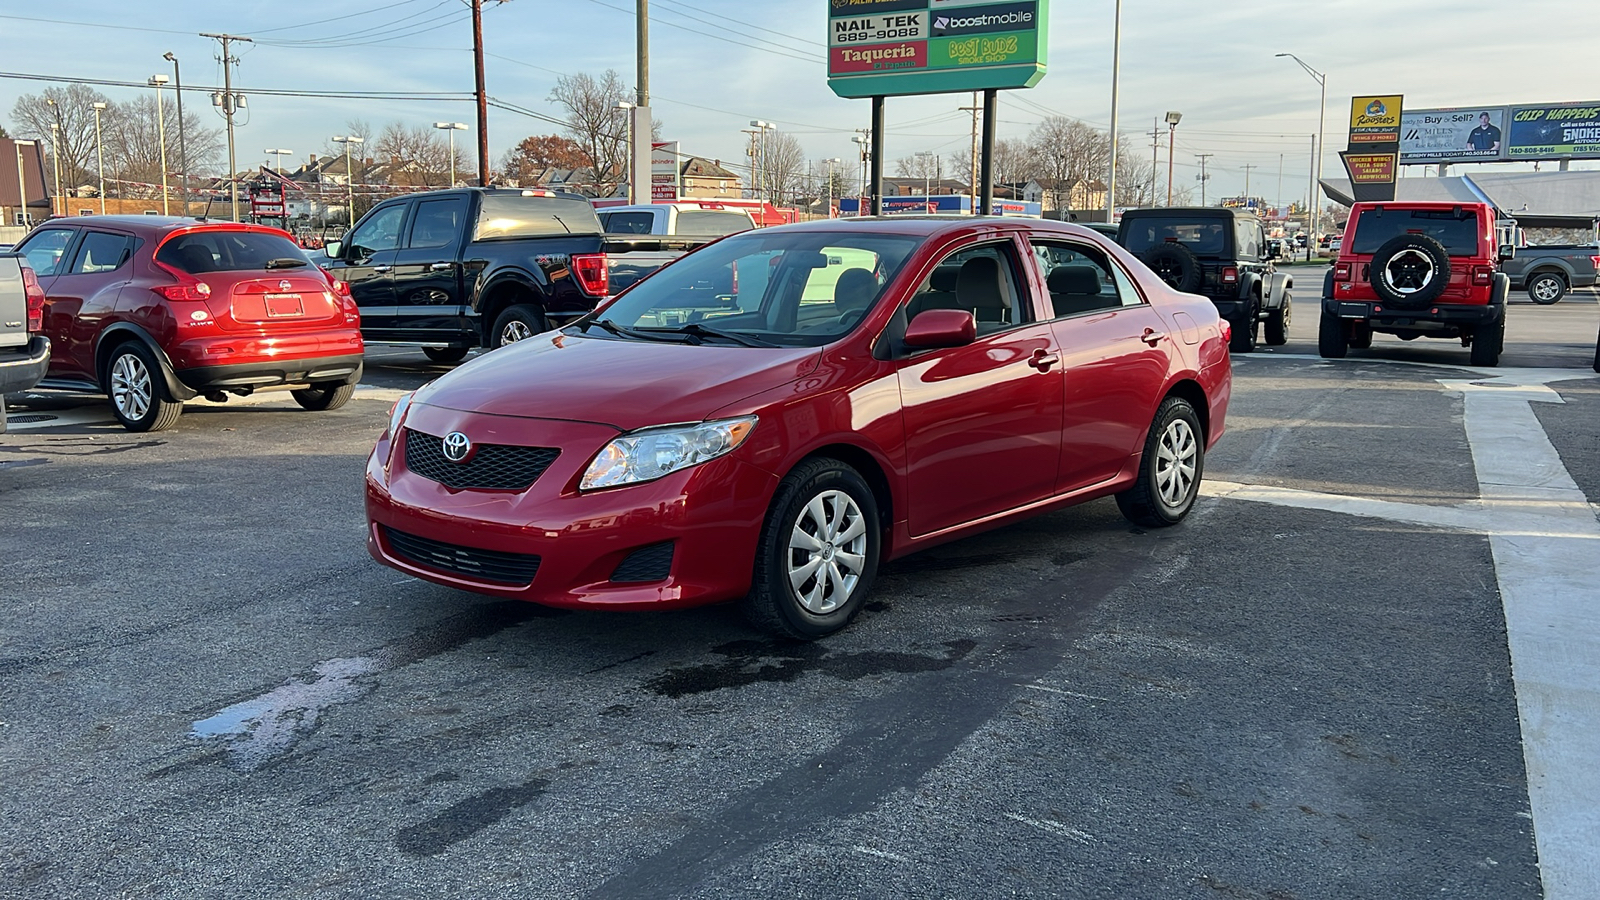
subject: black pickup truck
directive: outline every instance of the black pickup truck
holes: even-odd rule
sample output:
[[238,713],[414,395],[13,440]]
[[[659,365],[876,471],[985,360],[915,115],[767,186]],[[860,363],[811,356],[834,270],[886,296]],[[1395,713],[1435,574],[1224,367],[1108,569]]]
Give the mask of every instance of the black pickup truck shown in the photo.
[[535,335],[591,311],[597,303],[705,239],[607,236],[588,200],[576,194],[490,187],[454,189],[415,194],[378,203],[341,241],[329,242],[319,263],[348,285],[361,311],[363,337],[367,342],[421,345],[430,358],[443,363],[459,360],[473,347],[493,348]]

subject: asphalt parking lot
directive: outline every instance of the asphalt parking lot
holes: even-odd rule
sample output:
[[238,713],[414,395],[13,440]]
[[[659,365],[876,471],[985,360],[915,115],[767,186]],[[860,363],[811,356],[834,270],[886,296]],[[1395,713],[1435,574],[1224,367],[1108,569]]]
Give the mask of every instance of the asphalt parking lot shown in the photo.
[[10,411],[25,420],[0,439],[0,530],[7,609],[0,631],[0,897],[1044,897],[1124,898],[1577,897],[1594,880],[1596,668],[1583,618],[1543,601],[1600,601],[1569,564],[1594,559],[1600,484],[1600,378],[1590,370],[1600,305],[1580,291],[1553,307],[1514,306],[1501,370],[1469,370],[1459,345],[1385,338],[1337,363],[1315,358],[1315,274],[1303,273],[1290,344],[1238,358],[1229,433],[1207,462],[1207,495],[1184,526],[1156,533],[1130,527],[1106,499],[894,562],[865,613],[847,632],[809,646],[768,640],[723,607],[667,614],[568,613],[469,595],[401,576],[368,560],[363,544],[362,467],[394,396],[446,371],[409,348],[372,347],[365,386],[344,410],[313,414],[266,394],[247,404],[191,404],[172,431],[132,436],[113,424],[101,400],[56,395],[19,398]]

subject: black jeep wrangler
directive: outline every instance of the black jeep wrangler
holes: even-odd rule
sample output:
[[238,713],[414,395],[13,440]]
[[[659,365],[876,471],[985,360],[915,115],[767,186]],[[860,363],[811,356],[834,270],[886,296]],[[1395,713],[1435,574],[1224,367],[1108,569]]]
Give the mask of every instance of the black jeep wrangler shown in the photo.
[[1292,275],[1276,272],[1273,261],[1277,256],[1275,245],[1268,243],[1258,217],[1247,211],[1210,207],[1128,209],[1122,216],[1117,242],[1134,254],[1174,289],[1208,297],[1232,326],[1232,352],[1252,352],[1256,347],[1263,322],[1267,344],[1278,346],[1287,342],[1291,318]]

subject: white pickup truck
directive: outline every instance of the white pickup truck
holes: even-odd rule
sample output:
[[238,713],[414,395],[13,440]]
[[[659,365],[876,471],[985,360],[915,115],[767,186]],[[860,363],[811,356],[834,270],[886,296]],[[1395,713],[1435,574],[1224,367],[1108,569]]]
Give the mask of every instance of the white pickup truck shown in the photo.
[[596,211],[607,234],[617,234],[716,237],[753,229],[757,225],[749,212],[712,201],[703,201],[605,207]]
[[50,345],[42,330],[45,295],[33,271],[20,256],[0,254],[0,433],[4,433],[6,420],[4,394],[29,390],[44,378],[50,359]]

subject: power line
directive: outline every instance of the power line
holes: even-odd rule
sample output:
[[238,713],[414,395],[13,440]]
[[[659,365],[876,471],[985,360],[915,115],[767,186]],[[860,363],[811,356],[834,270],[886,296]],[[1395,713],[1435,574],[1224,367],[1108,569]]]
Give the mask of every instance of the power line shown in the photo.
[[[778,55],[804,62],[819,64],[826,63],[826,58],[819,55],[799,55],[804,52],[753,37],[750,39],[767,44],[774,49],[769,49],[718,35],[706,33],[700,30],[665,20],[657,19],[656,23],[691,33],[703,37]],[[635,10],[623,8],[598,0],[588,0],[590,3],[632,16],[636,15]]]
[[[474,98],[467,92],[384,92],[295,90],[287,89],[248,88],[235,88],[236,93],[253,94],[267,96],[290,96],[314,98],[431,101],[469,101]],[[0,72],[0,79],[8,79],[118,87],[148,88],[147,82],[140,82],[22,73]],[[183,90],[206,93],[223,90],[221,86],[186,85]]]
[[401,0],[401,2],[390,3],[364,10],[334,17],[295,25],[282,26],[271,28],[253,29],[253,33],[258,34],[300,29],[384,11],[410,5],[414,3],[424,2],[424,0]]
[[[815,47],[827,48],[823,42],[807,40],[795,37],[793,34],[748,23],[743,23],[749,28],[777,35]],[[720,16],[718,13],[685,3],[680,0],[657,0],[657,2],[664,2],[671,6],[677,6],[714,16]]]

